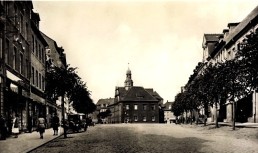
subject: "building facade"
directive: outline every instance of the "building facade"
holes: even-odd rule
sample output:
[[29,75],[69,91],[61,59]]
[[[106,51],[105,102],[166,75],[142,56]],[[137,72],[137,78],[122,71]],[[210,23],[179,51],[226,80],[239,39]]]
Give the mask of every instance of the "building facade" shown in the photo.
[[46,108],[47,103],[46,99],[45,90],[45,71],[46,73],[45,64],[45,59],[46,61],[45,54],[45,50],[48,45],[47,43],[41,34],[39,27],[40,17],[38,13],[33,13],[35,12],[31,11],[31,34],[29,37],[29,41],[31,42],[30,46],[31,54],[31,76],[30,83],[31,91],[30,96],[32,100],[32,101],[29,105],[29,114],[32,118],[32,124],[36,129],[36,122],[39,115],[41,114],[45,116],[47,115]]
[[[29,103],[31,102],[30,93],[30,70],[31,52],[30,47],[31,25],[31,14],[33,7],[32,2],[30,1],[23,2],[19,1],[0,1],[0,11],[1,15],[0,22],[0,29],[1,33],[0,44],[0,53],[1,69],[0,74],[1,78],[0,80],[1,84],[0,99],[0,113],[6,117],[7,121],[10,121],[14,115],[18,115],[20,119],[20,130],[24,130],[27,128],[27,124],[29,116],[28,112],[29,108]],[[10,133],[10,128],[8,128],[8,129]]]
[[[203,48],[203,60],[202,62],[196,71],[199,71],[189,80],[188,85],[196,77],[205,70],[206,66],[210,64],[218,63],[222,63],[228,60],[234,59],[236,54],[238,50],[241,50],[241,45],[251,33],[258,33],[258,6],[257,5],[241,22],[233,23],[228,23],[227,28],[223,30],[222,34],[204,34],[202,46]],[[257,122],[257,114],[258,108],[256,107],[258,98],[257,97],[257,91],[254,90],[249,96],[239,99],[236,103],[237,107],[236,108],[236,117],[235,122]],[[218,113],[218,121],[227,122],[232,122],[233,116],[233,108],[231,100],[227,100],[225,104],[219,106],[218,110],[215,109],[215,107],[210,107],[208,111],[208,121],[214,121]]]
[[[36,121],[40,113],[45,116],[50,124],[50,117],[48,117],[52,110],[57,108],[55,103],[46,100],[45,87],[46,83],[45,80],[47,67],[46,60],[46,49],[49,49],[49,45],[43,36],[39,29],[40,15],[33,11],[33,3],[30,1],[0,1],[0,114],[4,116],[7,121],[9,134],[11,134],[11,129],[10,125],[13,116],[18,115],[20,119],[19,127],[21,131],[26,131],[28,127],[28,123],[31,123],[33,127],[36,127]],[[66,59],[62,49],[57,47],[60,55],[55,62],[66,65]]]
[[163,108],[164,112],[164,122],[167,123],[175,123],[176,119],[176,118],[173,113],[172,110],[172,103],[174,102],[168,102],[168,101],[164,104]]
[[[48,45],[46,48],[46,71],[50,71],[48,70],[52,67],[60,67],[64,68],[67,66],[66,59],[66,55],[63,48],[58,46],[55,40],[54,40],[42,32],[41,33],[41,34],[48,44]],[[57,99],[53,100],[52,97],[46,97],[47,104],[46,106],[46,110],[47,118],[50,120],[54,115],[56,112],[58,115],[60,119],[61,117],[61,97],[60,97]],[[65,104],[66,102],[65,106],[64,104],[66,112],[65,114],[69,113],[69,104],[67,100],[67,98],[65,98]],[[65,115],[66,117],[67,119],[67,115]]]
[[93,113],[97,115],[91,117],[94,117],[95,119],[97,118],[99,122],[101,120],[102,123],[109,123],[110,116],[109,118],[109,116],[102,118],[99,116],[101,113],[105,113],[108,109],[108,106],[114,104],[114,98],[110,98],[112,97],[109,98],[101,99],[100,98],[96,104],[97,107],[95,113]]
[[111,112],[111,116],[109,119],[109,123],[159,123],[159,108],[160,110],[159,104],[161,104],[163,99],[159,96],[157,92],[154,92],[152,88],[146,89],[145,88],[138,86],[133,86],[133,81],[131,77],[131,71],[129,68],[126,73],[126,78],[125,82],[124,87],[116,87],[115,92],[115,94],[114,103],[109,105],[108,108],[109,108]]

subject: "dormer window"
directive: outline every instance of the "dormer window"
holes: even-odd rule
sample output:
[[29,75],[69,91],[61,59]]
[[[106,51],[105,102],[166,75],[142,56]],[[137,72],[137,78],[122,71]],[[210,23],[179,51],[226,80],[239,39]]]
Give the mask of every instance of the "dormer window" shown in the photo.
[[136,97],[141,99],[145,97],[142,95],[138,95],[136,92]]

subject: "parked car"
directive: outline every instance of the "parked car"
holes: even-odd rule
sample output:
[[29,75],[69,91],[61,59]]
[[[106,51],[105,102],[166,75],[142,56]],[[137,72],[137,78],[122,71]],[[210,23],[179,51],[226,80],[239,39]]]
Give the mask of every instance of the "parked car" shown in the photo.
[[72,114],[68,115],[69,129],[70,129],[74,132],[81,132],[82,130],[86,131],[87,130],[86,119],[86,115],[82,113],[78,113],[76,114]]

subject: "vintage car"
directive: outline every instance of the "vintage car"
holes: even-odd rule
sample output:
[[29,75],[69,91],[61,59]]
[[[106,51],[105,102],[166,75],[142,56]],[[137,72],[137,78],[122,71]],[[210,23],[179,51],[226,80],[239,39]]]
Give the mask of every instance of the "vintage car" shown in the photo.
[[86,119],[86,115],[82,113],[78,113],[76,114],[72,114],[68,115],[69,129],[73,131],[74,132],[81,132],[82,130],[86,131],[87,130]]

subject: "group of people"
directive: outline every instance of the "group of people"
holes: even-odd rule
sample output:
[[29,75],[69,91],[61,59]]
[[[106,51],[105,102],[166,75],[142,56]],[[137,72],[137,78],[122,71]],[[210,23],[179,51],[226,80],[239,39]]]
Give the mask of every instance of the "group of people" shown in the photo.
[[[14,118],[12,118],[8,123],[2,114],[1,116],[0,114],[0,138],[1,140],[5,140],[8,135],[8,133],[14,135],[14,138],[18,138],[18,134],[20,133],[19,129],[19,125],[20,119],[19,121],[19,116],[16,114]],[[44,118],[42,114],[40,114],[36,122],[36,131],[39,132],[40,136],[40,139],[43,139],[43,135],[45,132],[45,130],[47,127],[46,119]],[[52,118],[51,123],[54,133],[53,135],[58,135],[58,128],[60,125],[60,121],[58,116],[56,115],[58,114],[54,114],[54,115]],[[32,118],[29,117],[29,120],[27,126],[28,132],[32,133]]]

